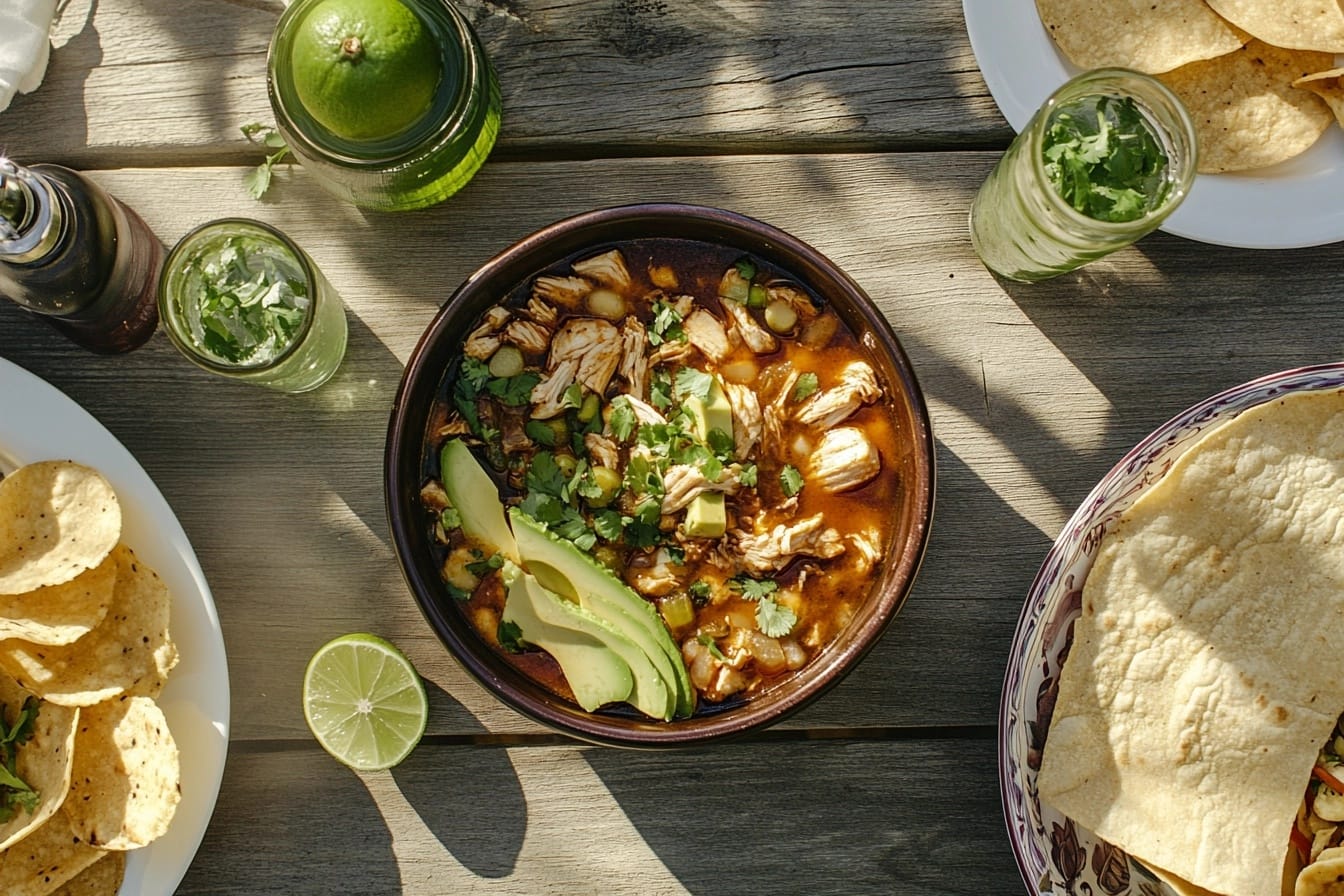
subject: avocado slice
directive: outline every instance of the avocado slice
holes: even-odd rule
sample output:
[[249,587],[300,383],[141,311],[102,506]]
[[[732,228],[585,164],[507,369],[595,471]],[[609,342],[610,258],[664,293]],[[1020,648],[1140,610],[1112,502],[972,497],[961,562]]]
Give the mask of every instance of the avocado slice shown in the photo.
[[676,645],[656,609],[603,566],[569,542],[559,538],[516,508],[511,508],[510,519],[523,565],[547,589],[578,602],[581,606],[607,621],[645,652],[673,697],[674,705],[663,718],[690,716],[694,709],[695,697],[685,664]]
[[[683,406],[691,418],[693,432],[702,443],[709,445],[709,433],[716,428],[731,438],[734,434],[731,408],[725,392],[717,378],[711,376],[711,383],[706,400],[694,395],[686,397]],[[726,532],[726,511],[725,496],[720,492],[706,492],[694,498],[688,506],[683,528],[687,536],[717,538]]]
[[458,439],[450,439],[442,447],[440,457],[442,483],[450,501],[457,510],[462,522],[462,529],[471,540],[515,563],[519,561],[517,545],[505,518],[503,506],[496,485],[477,461],[465,443]]
[[519,626],[524,640],[547,651],[558,661],[579,705],[590,711],[607,703],[627,701],[651,717],[670,719],[675,708],[675,694],[670,692],[644,651],[605,620],[543,587],[536,578],[510,563],[506,563],[502,574],[508,588],[503,619]]

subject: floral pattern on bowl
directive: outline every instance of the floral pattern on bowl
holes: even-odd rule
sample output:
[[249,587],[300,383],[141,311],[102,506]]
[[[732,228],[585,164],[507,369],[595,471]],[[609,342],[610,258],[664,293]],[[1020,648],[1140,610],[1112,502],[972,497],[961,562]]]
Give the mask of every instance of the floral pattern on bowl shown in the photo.
[[1011,645],[999,713],[999,770],[1002,802],[1011,845],[1028,892],[1058,896],[1167,896],[1173,892],[1123,852],[1037,800],[1036,776],[1057,693],[1059,674],[1068,655],[1075,620],[1080,616],[1083,585],[1105,532],[1204,433],[1244,411],[1290,393],[1344,388],[1344,362],[1296,369],[1268,375],[1217,394],[1174,417],[1138,444],[1097,484],[1066,524],[1049,552],[1028,593]]

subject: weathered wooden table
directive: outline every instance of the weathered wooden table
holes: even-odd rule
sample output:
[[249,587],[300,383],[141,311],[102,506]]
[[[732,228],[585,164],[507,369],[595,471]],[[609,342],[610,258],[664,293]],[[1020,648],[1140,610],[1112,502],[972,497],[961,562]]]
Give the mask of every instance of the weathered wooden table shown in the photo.
[[[45,85],[0,115],[0,145],[21,162],[53,161],[84,169],[137,209],[167,244],[207,219],[237,214],[269,220],[298,239],[345,297],[351,325],[350,352],[337,378],[317,392],[290,398],[210,377],[181,360],[161,333],[136,353],[111,359],[84,353],[11,305],[0,306],[0,354],[58,386],[100,419],[155,478],[188,532],[217,602],[231,669],[232,741],[216,813],[180,893],[323,894],[825,893],[1000,894],[1023,892],[1000,813],[994,737],[1000,684],[1021,601],[1053,537],[1096,480],[1140,437],[1198,399],[1266,372],[1339,358],[1344,344],[1343,245],[1272,253],[1220,248],[1159,234],[1080,273],[1031,287],[1006,286],[986,273],[971,250],[965,223],[969,198],[1011,137],[980,77],[956,0],[928,2],[720,2],[461,0],[500,72],[505,124],[492,160],[462,193],[429,212],[366,214],[326,197],[299,168],[281,171],[264,202],[247,197],[242,178],[263,154],[238,127],[270,120],[264,59],[280,0],[70,0]],[[747,740],[689,752],[641,753],[583,746],[542,730],[490,698],[440,647],[406,590],[390,547],[380,482],[385,425],[404,359],[439,305],[471,270],[521,236],[574,212],[647,199],[695,202],[733,209],[787,229],[837,260],[880,304],[913,358],[933,413],[940,479],[932,542],[913,596],[880,645],[836,690],[785,724]],[[391,772],[356,776],[324,755],[306,731],[298,695],[305,660],[327,638],[358,629],[380,632],[406,649],[431,689],[430,732],[410,760]]]

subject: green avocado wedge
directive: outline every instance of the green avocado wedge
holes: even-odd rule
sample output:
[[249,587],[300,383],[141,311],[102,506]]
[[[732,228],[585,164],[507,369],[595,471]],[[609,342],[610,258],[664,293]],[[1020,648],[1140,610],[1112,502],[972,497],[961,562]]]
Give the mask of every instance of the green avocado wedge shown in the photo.
[[589,712],[607,703],[628,702],[649,716],[666,720],[671,718],[676,704],[676,695],[670,691],[644,651],[605,620],[543,587],[536,578],[511,563],[505,563],[502,574],[508,589],[503,618],[519,627],[523,640],[547,651],[558,661],[579,704]]
[[449,439],[443,446],[440,454],[441,480],[450,501],[460,516],[463,530],[468,537],[492,553],[498,552],[506,559],[517,563],[519,559],[517,545],[508,525],[496,485],[481,466],[465,443],[458,439]]
[[674,700],[674,707],[665,714],[648,713],[665,719],[690,716],[695,709],[695,696],[685,664],[675,643],[655,607],[632,590],[622,581],[571,543],[558,537],[516,508],[511,508],[509,516],[523,566],[546,588],[570,600],[604,620],[643,650],[662,678]]

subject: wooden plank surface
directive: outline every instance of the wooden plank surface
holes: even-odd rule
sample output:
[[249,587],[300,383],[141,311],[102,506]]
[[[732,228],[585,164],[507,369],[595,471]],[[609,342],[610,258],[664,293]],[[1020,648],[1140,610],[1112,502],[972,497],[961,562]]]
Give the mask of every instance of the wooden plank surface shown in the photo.
[[729,744],[712,750],[652,753],[558,746],[520,748],[448,746],[423,747],[392,772],[360,776],[332,768],[313,750],[276,751],[234,750],[214,823],[178,894],[284,893],[288,896],[481,893],[526,896],[723,894],[984,896],[1022,891],[999,815],[992,740],[934,739],[926,741],[815,740]]
[[[875,3],[860,11],[844,0],[723,0],[710,4],[630,0],[495,3],[463,0],[457,5],[472,22],[497,69],[506,113],[497,154],[502,157],[595,157],[600,155],[882,150],[1003,144],[1011,133],[991,100],[975,65],[957,3]],[[22,161],[59,161],[82,167],[238,162],[261,155],[239,132],[241,124],[273,121],[266,91],[266,51],[282,0],[200,0],[185,8],[180,0],[139,0],[134,4],[69,0],[43,88],[16,100],[0,121],[6,151]]]

